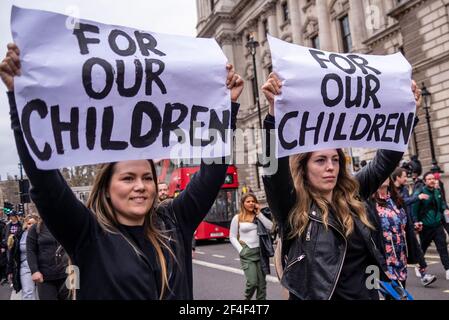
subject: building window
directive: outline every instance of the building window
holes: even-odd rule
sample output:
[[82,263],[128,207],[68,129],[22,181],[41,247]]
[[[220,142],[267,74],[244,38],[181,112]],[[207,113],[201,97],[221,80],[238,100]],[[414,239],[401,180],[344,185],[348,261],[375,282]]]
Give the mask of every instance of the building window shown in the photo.
[[320,42],[319,37],[320,36],[316,35],[312,37],[311,40],[312,47],[316,49],[320,49]]
[[263,23],[263,29],[265,34],[265,38],[269,32],[268,23],[268,22],[265,18],[262,23]]
[[285,22],[289,20],[289,11],[288,4],[287,2],[283,2],[282,5],[282,9],[284,23]]
[[269,74],[272,73],[273,69],[272,65],[270,64],[267,68]]
[[211,12],[213,13],[214,12],[215,4],[215,0],[210,0],[210,4]]
[[343,52],[350,52],[352,49],[352,41],[349,24],[349,19],[347,15],[340,19],[340,26],[342,38],[343,48]]

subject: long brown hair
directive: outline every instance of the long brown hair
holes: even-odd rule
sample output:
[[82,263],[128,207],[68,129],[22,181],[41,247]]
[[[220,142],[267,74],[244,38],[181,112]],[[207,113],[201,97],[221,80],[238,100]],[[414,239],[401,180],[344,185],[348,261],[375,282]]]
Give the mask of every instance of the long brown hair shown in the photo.
[[249,197],[253,198],[255,203],[258,204],[258,202],[257,198],[254,194],[250,193],[246,193],[241,197],[240,202],[240,210],[238,216],[239,222],[253,222],[253,221],[255,214],[254,212],[250,212],[244,207],[244,203]]
[[364,204],[358,199],[359,185],[357,181],[348,171],[346,165],[346,158],[344,153],[341,149],[337,149],[339,160],[339,169],[336,186],[333,191],[332,198],[332,203],[328,202],[319,191],[312,187],[307,178],[307,164],[312,154],[312,152],[295,155],[290,157],[290,168],[295,189],[296,195],[296,203],[288,216],[291,229],[290,237],[300,236],[304,231],[309,221],[308,213],[313,203],[321,210],[325,227],[328,228],[329,207],[333,208],[335,212],[337,220],[342,224],[346,237],[352,233],[354,228],[353,214],[357,216],[367,227],[373,228],[368,218]]
[[[393,181],[393,177],[390,177],[389,182],[389,184],[387,189],[389,193],[391,198],[398,209],[400,209],[404,207],[404,201],[400,194],[399,193]],[[377,190],[376,193],[372,196],[376,203],[383,207],[387,207],[387,202],[385,199],[381,198],[379,193]]]
[[[122,234],[125,239],[133,248],[137,254],[142,256],[143,254],[131,241],[119,231],[117,227],[119,224],[116,213],[108,196],[107,198],[107,193],[115,167],[117,162],[100,165],[93,186],[92,191],[87,202],[87,206],[94,214],[101,227],[106,231],[111,233]],[[167,262],[163,250],[164,247],[173,257],[172,251],[168,245],[167,237],[158,228],[156,224],[156,207],[158,193],[157,186],[157,176],[155,166],[153,160],[148,160],[150,165],[154,183],[156,188],[155,197],[153,201],[153,206],[145,217],[144,227],[146,235],[154,247],[157,254],[157,259],[161,269],[161,287],[160,300],[164,295],[165,291],[168,287],[168,277]]]

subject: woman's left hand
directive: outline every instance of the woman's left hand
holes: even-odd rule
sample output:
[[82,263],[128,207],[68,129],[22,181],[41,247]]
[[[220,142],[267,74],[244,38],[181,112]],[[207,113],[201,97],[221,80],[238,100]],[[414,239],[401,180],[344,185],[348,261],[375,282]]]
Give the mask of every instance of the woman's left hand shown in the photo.
[[254,206],[254,211],[257,217],[259,215],[260,211],[259,203],[258,205],[257,202]]
[[226,68],[228,72],[226,82],[227,88],[231,90],[231,101],[235,103],[238,99],[243,89],[244,85],[243,79],[236,73],[232,64],[227,64]]

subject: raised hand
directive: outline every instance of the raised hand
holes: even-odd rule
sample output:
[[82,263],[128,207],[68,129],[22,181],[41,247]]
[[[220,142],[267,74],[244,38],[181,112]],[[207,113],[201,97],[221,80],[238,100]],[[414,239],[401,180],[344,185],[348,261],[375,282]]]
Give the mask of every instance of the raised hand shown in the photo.
[[265,83],[262,87],[262,91],[264,94],[269,103],[269,114],[273,116],[274,116],[274,96],[277,95],[281,94],[282,83],[279,79],[276,74],[272,72]]
[[14,76],[21,76],[21,71],[20,58],[19,60],[20,51],[16,44],[12,43],[7,45],[7,52],[5,57],[0,65],[0,77],[6,86],[8,91],[14,91]]

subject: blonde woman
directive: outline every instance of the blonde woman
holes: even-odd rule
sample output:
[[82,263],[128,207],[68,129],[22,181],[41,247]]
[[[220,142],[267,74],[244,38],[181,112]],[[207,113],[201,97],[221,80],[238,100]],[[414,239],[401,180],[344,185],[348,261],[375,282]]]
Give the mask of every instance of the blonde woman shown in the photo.
[[[191,180],[186,190],[174,199],[157,206],[157,176],[153,160],[137,160],[103,164],[98,171],[87,206],[79,202],[58,170],[45,171],[37,169],[26,147],[20,126],[13,91],[13,77],[20,74],[19,48],[13,44],[9,44],[7,55],[0,66],[0,75],[8,89],[12,125],[20,158],[32,185],[31,195],[46,226],[65,249],[79,273],[80,282],[77,299],[193,299],[191,243],[194,231],[211,207],[225,178],[227,168],[226,164],[201,165],[201,169]],[[243,88],[243,81],[234,71],[232,66],[228,64],[227,87],[231,90],[232,110],[232,122],[234,129],[238,106],[236,102]]]
[[266,300],[266,281],[265,277],[269,272],[269,267],[268,258],[261,249],[260,236],[258,230],[257,219],[261,222],[263,226],[266,230],[271,230],[273,223],[260,212],[258,202],[256,196],[250,193],[247,193],[242,196],[240,203],[240,213],[232,218],[230,229],[230,239],[231,243],[238,252],[240,257],[240,262],[246,278],[245,299],[249,301],[257,290],[256,300]]
[[[373,224],[373,218],[368,215],[363,201],[368,199],[389,176],[402,158],[402,153],[380,149],[373,160],[353,177],[347,170],[345,153],[340,149],[328,149],[291,156],[278,159],[278,171],[274,174],[263,177],[268,203],[278,223],[283,243],[282,258],[284,269],[281,283],[290,292],[290,299],[306,300],[311,299],[332,299],[336,300],[359,299],[367,300],[380,298],[373,279],[367,279],[376,269],[383,280],[388,280],[385,259],[378,249],[380,244],[374,241],[372,231],[379,226]],[[282,83],[273,72],[262,88],[265,95],[270,103],[269,112],[265,120],[265,129],[274,129],[274,96],[281,93]],[[414,82],[412,87],[418,107],[420,103],[420,91]],[[269,142],[266,147],[269,153]]]
[[13,236],[13,240],[11,244],[10,253],[10,258],[8,262],[8,277],[13,286],[13,287],[16,292],[22,291],[22,300],[36,300],[36,286],[33,280],[27,258],[27,241],[28,233],[31,227],[38,222],[38,217],[34,215],[29,215],[24,218],[23,230]]

